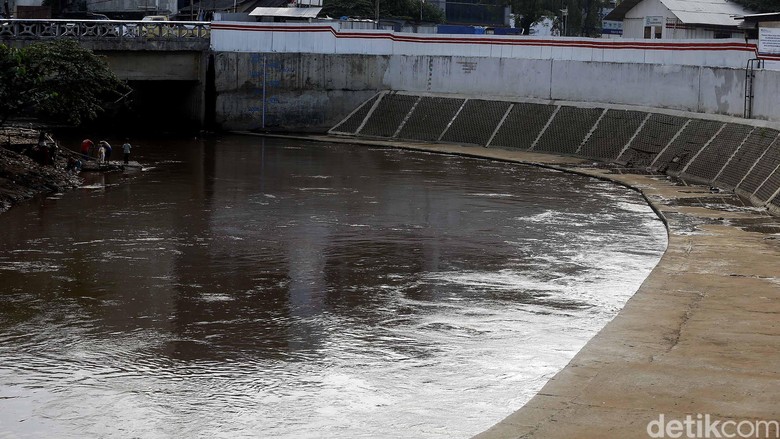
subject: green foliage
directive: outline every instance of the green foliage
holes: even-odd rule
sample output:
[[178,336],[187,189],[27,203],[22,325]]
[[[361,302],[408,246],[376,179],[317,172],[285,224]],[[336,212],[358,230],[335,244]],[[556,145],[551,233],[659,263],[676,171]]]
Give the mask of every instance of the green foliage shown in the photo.
[[336,18],[347,16],[357,18],[373,18],[375,14],[374,0],[324,0],[321,14]]
[[0,77],[2,81],[0,88],[0,125],[10,116],[29,116],[52,122],[62,122],[74,125],[96,118],[103,110],[105,104],[114,101],[130,89],[110,71],[104,60],[70,40],[30,44],[22,49],[12,49],[0,44]]
[[524,34],[528,35],[530,26],[546,15],[554,15],[556,5],[560,1],[552,0],[513,0],[508,3],[511,5],[513,13],[522,17],[519,22],[516,22],[516,26],[524,29]]
[[561,17],[561,9],[568,9],[566,20],[566,35],[579,36],[599,36],[601,27],[599,12],[600,8],[606,5],[606,0],[509,0],[513,13],[524,16],[519,26],[524,28],[527,35],[531,25],[545,16],[552,17]]
[[[417,0],[379,0],[379,12],[381,18],[386,18],[403,19],[411,21],[420,21],[421,5],[422,7],[422,21],[433,22],[439,23],[443,21],[443,15],[441,10],[436,6],[428,2]],[[375,0],[324,0],[323,9],[322,13],[335,18],[346,16],[354,18],[363,18],[374,19],[376,14],[376,5]]]
[[30,75],[28,75],[23,53],[19,50],[2,45],[0,45],[0,126],[2,126],[9,116],[21,113],[23,109],[27,106],[30,95],[30,91],[33,87]]
[[733,0],[737,3],[757,13],[761,13],[780,12],[780,0]]

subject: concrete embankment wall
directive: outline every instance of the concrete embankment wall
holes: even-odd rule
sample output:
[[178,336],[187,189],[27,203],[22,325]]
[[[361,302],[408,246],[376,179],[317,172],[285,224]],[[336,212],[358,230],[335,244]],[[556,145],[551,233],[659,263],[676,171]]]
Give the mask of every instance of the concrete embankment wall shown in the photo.
[[[214,23],[211,49],[215,56],[216,122],[226,129],[248,129],[327,130],[371,95],[384,90],[490,96],[505,98],[556,100],[642,106],[742,117],[745,107],[745,64],[755,56],[755,45],[733,40],[709,41],[608,40],[573,38],[542,38],[486,36],[454,36],[389,33],[384,31],[342,31],[335,25],[298,25],[258,23]],[[780,90],[780,70],[780,62],[768,61],[765,68],[756,72],[752,113],[756,119],[780,120],[780,102],[775,98]]]
[[329,132],[335,134],[408,140],[454,143],[572,155],[619,163],[625,168],[649,169],[670,174],[692,182],[707,184],[734,191],[757,206],[763,206],[776,213],[780,212],[780,131],[762,122],[742,123],[740,119],[717,117],[706,118],[678,112],[655,112],[600,105],[567,104],[478,99],[440,95],[423,95],[395,92],[382,92],[366,101]]

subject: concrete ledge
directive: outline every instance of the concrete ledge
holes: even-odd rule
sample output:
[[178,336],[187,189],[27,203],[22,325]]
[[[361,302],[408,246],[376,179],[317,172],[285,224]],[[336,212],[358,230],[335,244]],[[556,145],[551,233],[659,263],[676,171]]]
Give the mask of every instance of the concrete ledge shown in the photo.
[[[680,185],[664,176],[624,174],[590,166],[582,159],[527,152],[437,144],[418,144],[321,136],[304,139],[401,148],[477,157],[549,167],[605,179],[639,190],[668,224],[669,244],[664,256],[623,310],[523,407],[476,438],[482,439],[505,438],[648,438],[648,423],[664,415],[665,420],[685,420],[687,415],[709,414],[714,421],[780,421],[780,361],[780,269],[780,226],[777,219],[756,208],[735,208],[731,194],[713,194],[705,187]],[[768,437],[776,437],[773,429]]]

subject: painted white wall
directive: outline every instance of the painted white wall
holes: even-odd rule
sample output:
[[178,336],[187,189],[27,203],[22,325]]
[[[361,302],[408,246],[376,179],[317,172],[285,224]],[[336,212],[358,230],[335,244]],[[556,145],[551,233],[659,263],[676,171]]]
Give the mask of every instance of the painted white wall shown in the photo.
[[493,58],[596,61],[635,63],[648,63],[743,68],[748,59],[755,57],[755,45],[747,45],[741,40],[682,40],[602,39],[554,37],[475,35],[453,35],[396,33],[382,30],[340,30],[337,23],[306,25],[287,23],[260,23],[216,22],[212,25],[211,49],[218,52],[240,52],[261,53],[266,52],[289,53],[353,54],[415,56],[463,56]]
[[694,111],[698,106],[699,67],[691,66],[617,63],[591,63],[556,61],[554,65],[552,80],[553,99],[590,102],[598,102],[678,109]]
[[[277,95],[273,105],[286,115],[299,111],[298,100],[311,95],[310,103],[326,102],[316,96],[326,94],[335,100],[332,106],[348,108],[378,90],[389,90],[457,94],[471,96],[570,101],[641,106],[737,116],[741,116],[744,108],[744,65],[755,53],[745,49],[744,42],[702,40],[603,40],[572,38],[498,38],[494,36],[444,37],[425,35],[395,34],[379,31],[352,31],[338,39],[337,30],[329,28],[315,32],[302,31],[300,26],[293,32],[280,32],[273,26],[263,30],[228,30],[214,24],[212,44],[218,59],[229,63],[217,66],[218,93],[223,110],[230,107],[228,120],[251,120],[250,108],[256,108],[263,75],[258,59],[273,58],[275,71],[267,74]],[[780,93],[780,62],[766,62],[767,69],[758,72],[753,113],[756,118],[780,121],[780,104],[775,97]],[[256,92],[247,94],[248,87]]]
[[521,96],[549,100],[550,96],[552,61],[546,60],[479,58],[456,56],[391,56],[389,60],[388,68],[383,77],[382,87],[394,90],[492,96]]

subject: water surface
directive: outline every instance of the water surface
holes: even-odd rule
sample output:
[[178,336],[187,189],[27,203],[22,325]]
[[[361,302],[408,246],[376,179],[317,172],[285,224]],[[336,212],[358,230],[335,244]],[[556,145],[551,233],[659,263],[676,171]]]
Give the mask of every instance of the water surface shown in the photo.
[[659,259],[666,242],[664,227],[636,193],[609,183],[526,166],[397,150],[244,137],[226,137],[213,141],[135,140],[134,157],[150,166],[142,172],[91,177],[80,190],[15,207],[0,218],[0,437],[83,437],[464,438],[480,432],[521,406],[583,346],[626,302]]

